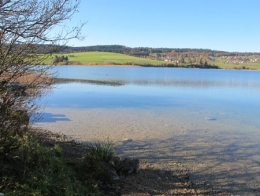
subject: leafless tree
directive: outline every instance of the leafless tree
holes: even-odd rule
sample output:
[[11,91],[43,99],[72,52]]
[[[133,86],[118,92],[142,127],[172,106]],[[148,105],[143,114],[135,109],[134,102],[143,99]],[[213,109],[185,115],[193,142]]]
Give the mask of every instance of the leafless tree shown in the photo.
[[42,93],[44,89],[50,87],[51,83],[51,77],[48,72],[49,66],[35,66],[40,65],[69,40],[75,38],[82,39],[80,32],[84,24],[83,22],[76,27],[67,27],[64,22],[71,18],[77,11],[80,1],[78,0],[0,0],[0,155],[6,153],[16,146],[17,138],[23,134],[28,124],[28,116],[35,107],[33,100]]

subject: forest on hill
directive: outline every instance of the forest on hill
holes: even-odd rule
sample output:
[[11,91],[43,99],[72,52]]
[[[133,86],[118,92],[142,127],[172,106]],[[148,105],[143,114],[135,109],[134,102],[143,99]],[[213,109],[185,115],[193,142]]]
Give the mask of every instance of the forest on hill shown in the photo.
[[101,52],[111,52],[125,54],[140,57],[144,57],[149,56],[152,54],[165,54],[173,52],[173,51],[180,54],[182,53],[186,54],[186,53],[190,54],[199,53],[207,54],[210,56],[218,57],[221,56],[244,56],[259,55],[260,57],[260,53],[252,52],[248,53],[236,52],[230,52],[222,51],[207,49],[203,49],[183,48],[160,48],[140,47],[135,47],[133,48],[121,45],[97,45],[96,46],[92,46],[72,47],[67,46],[69,47],[60,48],[65,52],[92,52],[96,51]]

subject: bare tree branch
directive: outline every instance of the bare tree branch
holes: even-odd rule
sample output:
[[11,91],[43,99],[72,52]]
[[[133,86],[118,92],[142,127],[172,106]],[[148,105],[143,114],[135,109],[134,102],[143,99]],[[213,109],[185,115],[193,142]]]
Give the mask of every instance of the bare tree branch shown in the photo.
[[77,11],[80,1],[78,0],[28,0],[24,1],[18,0],[0,0],[0,156],[6,151],[15,143],[15,136],[19,135],[29,123],[28,119],[24,118],[22,122],[17,119],[17,116],[22,115],[28,116],[37,107],[34,103],[34,100],[50,87],[52,80],[48,70],[51,66],[39,66],[54,52],[63,44],[69,40],[74,38],[78,39],[82,38],[80,33],[84,23],[76,27],[64,27],[59,32],[53,33],[54,29],[61,26],[64,22],[72,17]]

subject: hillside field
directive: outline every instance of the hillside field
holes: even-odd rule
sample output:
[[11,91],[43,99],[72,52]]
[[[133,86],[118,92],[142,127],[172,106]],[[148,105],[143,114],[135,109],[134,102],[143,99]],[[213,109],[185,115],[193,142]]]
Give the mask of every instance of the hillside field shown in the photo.
[[[57,54],[57,56],[63,56],[61,55],[67,56],[70,64],[79,65],[152,65],[156,66],[161,65],[165,62],[161,61],[153,60],[146,58],[140,58],[123,54],[106,52],[79,52],[77,53],[76,53]],[[55,56],[54,54],[53,57],[50,61],[51,64]]]

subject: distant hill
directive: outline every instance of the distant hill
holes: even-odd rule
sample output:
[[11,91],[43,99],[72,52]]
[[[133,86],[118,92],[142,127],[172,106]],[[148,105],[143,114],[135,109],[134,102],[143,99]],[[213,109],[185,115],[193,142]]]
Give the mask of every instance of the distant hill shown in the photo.
[[158,54],[169,53],[173,51],[174,51],[178,53],[188,53],[186,52],[195,53],[205,53],[214,56],[222,56],[224,55],[229,56],[244,55],[242,56],[251,55],[260,55],[260,53],[256,53],[252,52],[248,53],[234,52],[219,51],[217,50],[203,49],[183,48],[157,48],[141,47],[137,47],[133,48],[121,45],[95,45],[97,46],[93,46],[73,47],[67,47],[61,48],[63,52],[112,52],[117,53],[126,54],[134,56],[149,56],[149,54],[154,53],[160,53]]
[[[78,61],[84,64],[110,64],[108,63],[115,64],[135,64],[145,66],[155,66],[180,67],[212,68],[233,69],[256,69],[260,70],[260,53],[252,53],[230,52],[205,49],[177,48],[155,48],[141,47],[133,48],[125,46],[119,45],[96,45],[98,46],[74,47],[57,47],[58,51],[57,52],[64,55],[70,54],[69,60],[77,61],[77,60],[73,57],[72,53],[85,53],[81,55],[77,54],[82,59]],[[95,53],[91,53],[96,61],[89,62],[81,61],[88,57],[84,57],[89,52],[99,52],[99,54]],[[117,58],[115,54],[119,54],[128,55],[128,57],[124,55],[125,60],[120,61],[116,60]],[[103,59],[104,53],[113,53],[114,54],[105,60]],[[139,58],[141,59],[129,60],[130,56]],[[110,56],[107,54],[105,54],[105,56]]]

